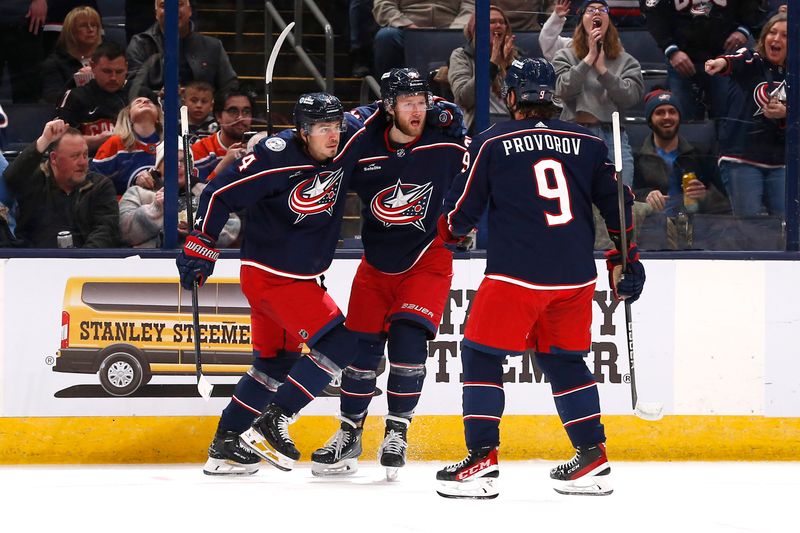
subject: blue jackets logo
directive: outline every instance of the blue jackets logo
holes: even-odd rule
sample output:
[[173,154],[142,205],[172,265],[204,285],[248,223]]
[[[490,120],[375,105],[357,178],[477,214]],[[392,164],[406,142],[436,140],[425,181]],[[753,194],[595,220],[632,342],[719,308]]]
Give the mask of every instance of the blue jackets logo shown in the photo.
[[344,173],[341,168],[334,171],[324,171],[297,184],[292,191],[289,200],[289,208],[299,216],[294,223],[295,225],[309,215],[315,215],[325,212],[331,216],[336,202]]
[[396,184],[380,191],[375,195],[370,203],[370,209],[373,215],[387,227],[391,225],[412,225],[422,231],[426,231],[422,221],[425,217],[433,190],[431,181],[422,185],[404,184],[399,179]]

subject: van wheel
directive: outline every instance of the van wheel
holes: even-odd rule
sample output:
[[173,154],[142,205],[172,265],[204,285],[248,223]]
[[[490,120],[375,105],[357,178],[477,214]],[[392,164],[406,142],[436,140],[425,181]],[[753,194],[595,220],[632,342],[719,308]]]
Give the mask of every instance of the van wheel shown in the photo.
[[102,388],[110,395],[120,397],[129,395],[136,391],[140,386],[148,381],[150,376],[145,381],[145,373],[139,360],[134,356],[125,352],[113,352],[104,358],[100,366],[99,372],[99,376]]

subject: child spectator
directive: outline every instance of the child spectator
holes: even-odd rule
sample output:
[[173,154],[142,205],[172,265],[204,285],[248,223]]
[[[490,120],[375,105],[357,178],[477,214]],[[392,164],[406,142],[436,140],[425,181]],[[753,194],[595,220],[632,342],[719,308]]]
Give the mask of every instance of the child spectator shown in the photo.
[[182,90],[182,99],[183,105],[186,105],[188,110],[189,132],[194,135],[200,137],[205,137],[218,131],[219,127],[217,121],[212,112],[214,104],[214,91],[212,86],[208,82],[197,80],[193,80],[187,84]]

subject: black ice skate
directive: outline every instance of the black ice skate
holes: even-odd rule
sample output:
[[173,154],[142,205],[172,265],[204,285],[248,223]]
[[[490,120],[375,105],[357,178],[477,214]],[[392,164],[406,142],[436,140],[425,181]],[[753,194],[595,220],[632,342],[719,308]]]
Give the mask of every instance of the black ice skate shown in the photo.
[[260,457],[241,444],[238,433],[231,431],[217,431],[208,450],[208,459],[203,468],[203,472],[208,475],[248,475],[253,474],[259,470]]
[[323,447],[316,450],[312,455],[312,475],[317,476],[327,476],[350,475],[358,471],[358,458],[362,452],[361,438],[363,429],[355,425],[357,424],[348,418],[340,416],[341,426],[329,441]]
[[438,472],[436,477],[440,484],[437,493],[441,496],[449,498],[489,499],[497,497],[499,493],[496,483],[499,476],[499,469],[496,447],[485,447],[469,451],[468,456],[460,462],[447,466]]
[[387,415],[384,439],[380,446],[378,453],[378,457],[380,464],[386,468],[386,476],[387,480],[391,481],[396,480],[398,469],[403,467],[405,463],[407,444],[407,432],[410,420],[398,416]]
[[260,417],[254,421],[251,427],[240,435],[241,442],[265,460],[277,468],[284,471],[290,471],[296,460],[300,459],[300,454],[289,434],[288,425],[293,422],[292,418],[279,407],[271,403]]
[[578,447],[575,455],[570,461],[560,464],[551,470],[550,477],[555,481],[554,490],[560,494],[575,495],[607,495],[613,492],[610,482],[610,473],[611,469],[607,459],[605,444],[601,443],[590,447]]

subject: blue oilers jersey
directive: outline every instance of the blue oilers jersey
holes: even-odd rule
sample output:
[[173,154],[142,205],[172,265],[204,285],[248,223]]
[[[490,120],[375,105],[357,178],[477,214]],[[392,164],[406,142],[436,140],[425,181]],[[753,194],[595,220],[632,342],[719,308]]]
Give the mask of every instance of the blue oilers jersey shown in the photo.
[[242,263],[282,276],[303,279],[313,278],[323,273],[331,264],[340,233],[341,222],[351,175],[360,153],[360,138],[365,128],[354,126],[348,118],[348,130],[342,134],[337,155],[325,164],[318,163],[307,154],[302,144],[289,130],[263,140],[256,145],[253,152],[243,157],[213,179],[201,194],[195,228],[216,239],[230,213],[246,208],[247,214],[241,253]]
[[[450,231],[457,236],[464,236],[475,226],[488,204],[488,224],[487,277],[537,289],[555,289],[585,286],[595,282],[597,274],[593,257],[594,229],[593,203],[598,207],[611,233],[619,232],[620,224],[616,181],[605,143],[584,128],[558,120],[524,119],[499,123],[472,139],[463,171],[455,179],[445,201],[444,212]],[[625,209],[628,226],[632,226],[631,210],[634,196],[625,186]]]
[[453,178],[460,170],[466,149],[461,140],[446,136],[439,127],[426,127],[420,137],[405,146],[392,147],[388,135],[390,127],[382,117],[368,127],[362,141],[362,154],[353,177],[351,187],[359,196],[363,204],[361,233],[366,261],[375,268],[386,273],[404,272],[414,265],[436,236],[436,222],[440,214],[444,195],[449,188]]

